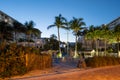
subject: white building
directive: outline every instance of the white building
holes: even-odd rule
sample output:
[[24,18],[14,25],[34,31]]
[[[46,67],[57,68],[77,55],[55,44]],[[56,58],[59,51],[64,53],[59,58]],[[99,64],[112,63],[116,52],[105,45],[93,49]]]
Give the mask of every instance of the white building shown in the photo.
[[115,26],[120,25],[120,17],[118,17],[118,18],[110,22],[108,25],[110,29],[113,29]]
[[0,22],[3,21],[7,22],[12,25],[14,21],[17,21],[3,12],[1,10],[0,12]]
[[[0,12],[0,22],[4,21],[12,26],[13,26],[13,23],[16,22],[20,24],[21,26],[25,26],[19,22],[5,13],[1,11]],[[16,39],[25,38],[25,34],[23,33],[18,33],[20,34],[16,34]],[[14,40],[12,41],[15,41],[15,33],[13,33],[14,37]]]
[[[43,47],[45,44],[46,43],[44,39],[42,38],[41,37],[41,33],[43,32],[40,32],[39,37],[35,36],[36,35],[31,35],[32,39],[34,42],[30,42],[31,47],[32,46]],[[19,22],[5,13],[1,11],[0,12],[0,22],[4,21],[8,23],[12,26],[13,26],[13,23],[16,22],[20,23],[21,26],[25,26]],[[16,37],[17,40],[22,39],[26,39],[26,34],[25,34],[21,32],[22,33],[18,33],[17,32]],[[18,44],[26,46],[27,44],[28,46],[28,42],[18,42]],[[14,38],[13,43],[15,40],[15,33],[12,34],[14,34]]]

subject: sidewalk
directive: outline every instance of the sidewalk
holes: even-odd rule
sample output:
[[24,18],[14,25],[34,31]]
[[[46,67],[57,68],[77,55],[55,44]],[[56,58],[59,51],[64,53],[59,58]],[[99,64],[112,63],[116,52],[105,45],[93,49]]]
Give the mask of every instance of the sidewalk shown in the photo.
[[20,78],[15,78],[11,80],[120,80],[120,73],[119,75],[120,71],[120,65],[117,66],[111,66],[98,68],[84,69],[74,69],[67,71],[67,69],[65,73],[63,70],[63,72],[61,71],[53,73],[49,73],[41,75],[35,76],[31,76]]

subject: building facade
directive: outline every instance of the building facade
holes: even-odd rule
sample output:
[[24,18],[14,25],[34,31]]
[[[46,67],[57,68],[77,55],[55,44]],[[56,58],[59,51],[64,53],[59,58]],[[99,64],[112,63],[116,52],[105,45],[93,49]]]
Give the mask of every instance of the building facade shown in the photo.
[[112,21],[108,24],[106,25],[108,25],[110,29],[114,29],[115,26],[120,25],[120,17],[118,17],[118,18]]
[[[13,26],[13,23],[16,22],[20,24],[20,26],[25,26],[19,22],[5,13],[1,11],[0,12],[0,22],[4,21],[5,22],[9,24],[11,26]],[[17,34],[16,35],[16,39],[20,39],[21,38],[25,39],[26,37],[27,36],[23,33],[19,33]],[[15,33],[13,33],[14,36],[13,39],[14,37],[13,41],[15,41]]]
[[[80,37],[79,38],[78,43],[79,41],[82,45],[83,50],[92,50],[96,48],[96,41],[92,40],[88,40],[84,38],[86,37],[82,36]],[[98,47],[98,49],[102,51],[103,50],[105,46],[105,42],[102,40],[97,40],[98,45],[97,43]]]
[[[82,43],[82,48],[87,49],[85,50],[90,50],[95,49],[96,45],[95,41],[90,40],[86,40],[84,36],[80,36],[78,40],[78,42]],[[120,17],[117,18],[109,23],[107,24],[109,28],[110,29],[112,29],[110,30],[114,29],[115,26],[120,25]],[[105,48],[105,42],[102,40],[97,40],[98,44],[99,51],[100,50],[101,50]],[[109,44],[107,44],[107,47],[109,47]]]
[[9,16],[5,13],[1,11],[0,12],[0,22],[3,21],[4,21],[12,25],[13,25],[13,22],[16,21],[16,20]]
[[[24,25],[10,16],[5,13],[1,11],[0,12],[0,22],[4,21],[5,22],[12,26],[14,26],[13,23],[16,22],[20,24],[20,26],[24,26]],[[42,38],[41,40],[41,33],[43,32],[40,32],[39,36],[36,36],[32,34],[31,37],[31,38],[34,42],[29,43],[33,46],[38,46],[38,47],[42,46],[42,48],[45,43],[43,40]],[[17,33],[16,35],[13,31],[13,36],[14,34],[13,38],[14,38],[12,42],[15,42],[15,38],[16,36],[16,40],[23,39],[23,40],[27,39],[27,35],[25,33],[19,32],[15,32]],[[18,42],[18,44],[21,44],[25,46],[26,45],[28,45],[28,43],[24,41],[25,42]]]

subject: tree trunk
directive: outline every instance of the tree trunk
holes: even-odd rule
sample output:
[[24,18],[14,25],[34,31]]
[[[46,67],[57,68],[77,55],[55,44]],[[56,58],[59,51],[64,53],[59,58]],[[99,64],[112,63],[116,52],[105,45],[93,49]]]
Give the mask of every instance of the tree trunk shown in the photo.
[[98,43],[96,39],[96,52],[95,56],[98,56]]
[[86,49],[88,49],[88,48],[87,44],[88,40],[85,41]]
[[58,30],[58,36],[59,48],[59,56],[61,59],[62,55],[60,45],[60,36],[59,27]]
[[94,41],[96,40],[92,40],[92,49],[96,48],[95,47]]
[[76,40],[75,47],[75,52],[74,57],[75,59],[78,55],[77,48],[77,34],[76,36]]
[[67,53],[69,56],[69,44],[68,42],[69,38],[69,34],[67,29]]
[[98,38],[97,43],[98,53],[98,57],[100,55],[99,52],[99,42],[100,42]]
[[106,39],[105,42],[105,57],[106,55],[106,47],[107,43],[106,45]]
[[119,40],[118,43],[118,57],[120,57],[119,52]]

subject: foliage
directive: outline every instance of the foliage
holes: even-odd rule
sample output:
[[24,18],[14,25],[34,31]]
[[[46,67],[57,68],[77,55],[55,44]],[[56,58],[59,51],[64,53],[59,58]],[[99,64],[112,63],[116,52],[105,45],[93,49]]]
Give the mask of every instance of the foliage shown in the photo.
[[[52,66],[51,55],[47,54],[40,54],[40,52],[39,48],[27,47],[22,46],[18,45],[17,45],[14,43],[7,45],[9,44],[3,43],[1,44],[0,45],[0,76],[1,78],[14,76],[15,75],[20,75],[24,74],[28,71],[35,69],[43,69],[48,68]],[[26,60],[26,54],[28,54],[28,63]],[[26,67],[26,62],[29,65],[27,66]]]
[[114,38],[116,41],[118,45],[117,49],[118,47],[118,56],[119,54],[120,49],[119,51],[120,47],[119,45],[120,41],[120,25],[118,25],[114,27],[114,32],[113,30],[114,34]]
[[89,58],[88,58],[85,60],[86,62],[87,67],[96,67],[109,66],[116,65],[120,65],[120,58],[111,56],[105,56],[101,57],[103,56],[99,56],[97,57],[96,55],[95,57]]
[[58,35],[58,39],[59,45],[58,44],[60,54],[61,54],[60,41],[60,28],[67,29],[69,29],[65,26],[67,25],[66,21],[67,22],[65,18],[60,14],[58,14],[60,15],[55,17],[55,21],[54,24],[48,26],[47,29],[49,29],[53,27],[57,27],[58,33],[57,31]]
[[28,35],[28,40],[29,40],[33,37],[31,36],[35,36],[39,37],[40,33],[41,33],[39,29],[35,28],[34,29],[35,23],[32,21],[30,21],[28,22],[25,23],[26,32],[25,30],[27,37]]
[[13,30],[12,26],[7,23],[3,21],[1,22],[0,23],[0,40],[1,42],[5,40],[12,40],[13,36],[12,32]]
[[80,51],[81,51],[82,47],[82,43],[77,43],[77,50]]
[[[5,45],[5,43],[4,43],[0,45],[0,50],[1,48],[0,52],[1,50],[0,55],[0,77],[9,77],[13,75],[24,74],[26,71],[25,60],[24,56],[25,52],[24,51],[24,47],[20,46],[16,46],[16,44]],[[4,47],[1,46],[4,45]]]
[[49,50],[58,50],[59,48],[59,42],[55,39],[52,38],[48,39],[50,38],[45,38],[45,40],[46,44],[44,46],[42,50],[44,51]]
[[49,38],[57,40],[57,36],[54,34],[53,34],[49,36],[51,37]]
[[73,32],[73,33],[76,37],[75,36],[76,40],[75,49],[75,53],[74,57],[77,57],[77,45],[78,39],[77,41],[79,34],[80,36],[81,32],[79,32],[85,28],[81,27],[86,25],[84,21],[83,23],[83,18],[77,18],[73,17],[73,19],[69,22],[70,26],[69,28],[74,31]]
[[16,21],[14,21],[13,24],[14,38],[14,39],[17,43],[17,34],[22,33],[20,32],[25,33],[25,29],[26,30],[24,26],[20,23]]

